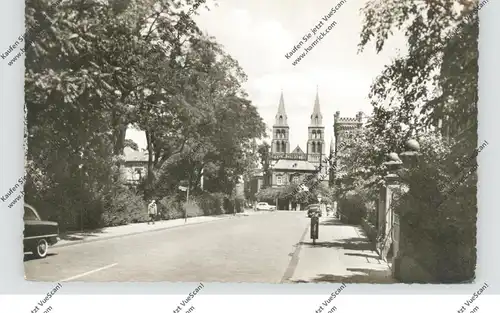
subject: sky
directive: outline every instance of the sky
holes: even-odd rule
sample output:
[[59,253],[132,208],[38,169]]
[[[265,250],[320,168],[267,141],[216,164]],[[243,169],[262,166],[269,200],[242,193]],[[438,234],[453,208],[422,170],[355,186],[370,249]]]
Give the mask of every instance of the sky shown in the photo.
[[[373,81],[400,51],[405,52],[405,38],[401,35],[395,35],[389,39],[383,51],[377,55],[373,44],[369,44],[362,53],[358,53],[363,17],[361,10],[368,0],[346,0],[330,18],[325,22],[320,31],[324,30],[335,21],[335,26],[294,67],[293,62],[314,39],[315,35],[288,59],[284,56],[308,33],[341,1],[337,0],[219,0],[217,5],[207,2],[208,9],[201,4],[193,18],[202,30],[212,36],[237,60],[248,76],[248,80],[243,86],[267,125],[269,137],[275,120],[281,91],[283,91],[286,112],[290,129],[290,152],[298,145],[306,152],[307,132],[317,90],[318,90],[325,134],[325,142],[328,150],[333,132],[334,113],[339,110],[341,117],[354,117],[359,110],[369,115],[372,111],[368,96]],[[138,144],[140,148],[146,148],[145,133],[129,129],[126,136]]]

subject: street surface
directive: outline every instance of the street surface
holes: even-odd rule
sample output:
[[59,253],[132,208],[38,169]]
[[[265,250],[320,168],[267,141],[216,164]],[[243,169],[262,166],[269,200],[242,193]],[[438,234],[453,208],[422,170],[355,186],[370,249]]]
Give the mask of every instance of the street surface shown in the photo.
[[[45,260],[27,259],[25,263],[25,274],[27,280],[52,281],[132,282],[136,281],[231,282],[246,282],[279,283],[287,276],[291,276],[297,263],[292,257],[310,221],[306,216],[306,212],[285,212],[262,214],[178,227],[116,238],[61,247],[53,246]],[[310,234],[306,234],[306,241]]]

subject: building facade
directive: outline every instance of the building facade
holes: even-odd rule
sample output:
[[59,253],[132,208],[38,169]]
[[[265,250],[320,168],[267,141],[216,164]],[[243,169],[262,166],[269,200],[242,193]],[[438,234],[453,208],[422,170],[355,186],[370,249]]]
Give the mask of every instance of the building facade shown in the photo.
[[123,159],[123,165],[121,168],[121,174],[125,181],[126,185],[135,185],[139,184],[142,179],[146,177],[147,173],[148,157],[148,153],[146,152],[133,150],[133,149],[127,146],[124,150]]
[[278,108],[273,127],[270,156],[270,186],[277,187],[288,185],[293,183],[298,184],[306,179],[306,177],[312,174],[316,174],[324,184],[328,184],[328,155],[325,155],[325,128],[323,125],[323,117],[321,113],[318,92],[316,95],[308,129],[308,139],[305,153],[298,144],[290,153],[289,127],[286,113],[283,93],[281,93]]
[[345,160],[348,144],[353,132],[359,131],[363,126],[363,112],[358,112],[354,118],[350,117],[341,117],[339,111],[337,111],[334,116],[334,139],[335,137],[334,147],[331,152],[332,156],[329,180],[330,186],[335,186],[336,195],[333,204],[333,209],[336,213],[339,209],[337,200],[340,196],[339,191],[342,185],[342,178],[345,173],[341,169],[343,160]]
[[333,154],[334,170],[332,174],[334,180],[344,174],[337,170],[341,167],[342,158],[345,154],[345,149],[347,145],[352,133],[360,130],[363,126],[363,112],[358,112],[354,118],[350,117],[340,117],[340,111],[337,111],[334,116],[334,136],[335,140]]

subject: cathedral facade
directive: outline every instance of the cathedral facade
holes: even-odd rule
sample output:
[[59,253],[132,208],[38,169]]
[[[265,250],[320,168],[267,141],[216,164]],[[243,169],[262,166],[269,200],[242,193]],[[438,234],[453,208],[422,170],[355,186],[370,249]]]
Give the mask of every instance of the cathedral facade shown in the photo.
[[326,155],[325,151],[325,128],[323,125],[323,118],[320,107],[319,96],[317,92],[313,107],[309,125],[307,129],[308,135],[305,152],[298,144],[290,153],[289,129],[283,93],[281,93],[278,106],[278,109],[273,127],[270,157],[270,176],[269,178],[271,187],[278,187],[291,184],[299,184],[312,174],[316,174],[323,184],[327,185],[329,180],[328,173],[328,159],[333,152],[333,144],[330,149]]

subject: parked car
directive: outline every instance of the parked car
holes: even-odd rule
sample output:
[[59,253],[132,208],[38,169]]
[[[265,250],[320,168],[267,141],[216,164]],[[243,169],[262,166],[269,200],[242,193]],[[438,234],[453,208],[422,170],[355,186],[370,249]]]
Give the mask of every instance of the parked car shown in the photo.
[[312,215],[316,215],[320,217],[322,216],[322,212],[319,204],[312,204],[307,207],[307,217],[310,218],[314,216]]
[[25,203],[24,208],[24,240],[23,240],[25,252],[32,252],[36,258],[43,258],[47,256],[49,246],[54,244],[58,241],[59,229],[57,222],[45,221],[41,219],[35,208]]
[[257,210],[263,210],[272,211],[276,209],[276,207],[268,204],[269,203],[264,202],[261,202],[257,203]]

